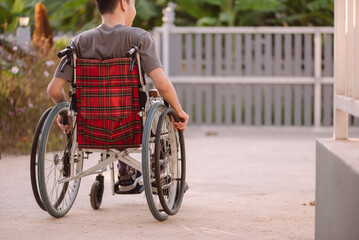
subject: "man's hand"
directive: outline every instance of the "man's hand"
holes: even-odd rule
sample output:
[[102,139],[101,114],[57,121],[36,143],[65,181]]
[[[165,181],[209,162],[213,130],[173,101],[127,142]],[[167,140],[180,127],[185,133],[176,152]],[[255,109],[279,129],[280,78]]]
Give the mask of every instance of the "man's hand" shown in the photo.
[[177,130],[182,130],[184,132],[186,128],[189,118],[189,115],[185,112],[182,110],[178,112],[177,113],[180,119],[180,122],[175,122],[174,125]]
[[64,125],[63,123],[63,119],[60,114],[57,117],[57,123],[60,128],[65,134],[67,134],[71,133],[71,132],[73,128],[73,124],[72,119],[71,117],[67,117],[68,123],[67,121],[67,125]]

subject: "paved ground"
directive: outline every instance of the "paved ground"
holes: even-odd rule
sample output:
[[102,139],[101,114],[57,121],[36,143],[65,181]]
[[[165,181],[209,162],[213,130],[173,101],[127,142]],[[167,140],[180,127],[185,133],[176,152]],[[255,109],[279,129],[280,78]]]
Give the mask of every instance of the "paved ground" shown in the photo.
[[187,178],[191,189],[186,194],[182,207],[178,214],[163,222],[157,222],[150,213],[144,195],[120,196],[111,196],[110,179],[107,175],[105,186],[105,195],[101,209],[96,211],[91,208],[88,196],[94,177],[84,177],[76,202],[65,218],[55,219],[39,208],[32,195],[29,173],[29,156],[12,156],[4,155],[0,162],[0,239],[143,239],[314,239],[314,207],[309,204],[315,200],[315,139],[319,137],[332,137],[332,129],[292,128],[231,128],[213,127],[209,128],[191,127],[186,132],[187,164]]

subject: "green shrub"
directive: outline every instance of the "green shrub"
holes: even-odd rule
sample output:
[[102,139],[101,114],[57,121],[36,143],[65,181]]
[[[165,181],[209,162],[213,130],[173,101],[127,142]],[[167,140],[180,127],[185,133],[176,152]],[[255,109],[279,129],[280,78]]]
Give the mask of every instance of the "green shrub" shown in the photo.
[[33,135],[38,121],[45,110],[54,104],[47,94],[47,86],[51,79],[54,71],[57,65],[58,61],[54,52],[49,53],[47,58],[42,58],[34,52],[26,52],[15,45],[1,40],[0,43],[0,124],[0,139],[1,147],[4,152],[25,154],[29,153],[31,148]]

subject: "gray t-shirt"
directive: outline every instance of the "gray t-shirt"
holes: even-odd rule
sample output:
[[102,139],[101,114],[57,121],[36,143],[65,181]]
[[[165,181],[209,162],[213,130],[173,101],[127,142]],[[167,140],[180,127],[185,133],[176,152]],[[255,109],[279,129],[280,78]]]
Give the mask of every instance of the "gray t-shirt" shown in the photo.
[[[125,53],[130,50],[132,46],[138,46],[141,60],[141,65],[144,72],[148,74],[153,70],[162,66],[158,55],[155,46],[153,39],[149,33],[142,29],[130,27],[123,25],[117,25],[113,27],[110,27],[102,23],[101,25],[93,29],[84,32],[78,35],[71,40],[70,44],[76,51],[78,58],[94,59],[98,59],[102,60],[105,59],[125,57]],[[73,73],[73,68],[67,66],[62,74],[60,70],[61,66],[65,62],[65,58],[63,58],[57,68],[54,75],[56,77],[62,78],[66,80],[71,81]]]

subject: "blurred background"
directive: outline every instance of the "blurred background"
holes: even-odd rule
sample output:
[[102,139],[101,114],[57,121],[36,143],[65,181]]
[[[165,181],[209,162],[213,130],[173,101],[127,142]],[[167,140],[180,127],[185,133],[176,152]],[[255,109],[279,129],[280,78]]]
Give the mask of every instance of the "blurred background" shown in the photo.
[[[46,92],[46,88],[58,63],[56,52],[67,46],[71,38],[82,31],[98,26],[101,22],[96,6],[95,0],[64,0],[60,1],[46,0],[0,0],[0,146],[2,151],[11,154],[25,154],[29,153],[36,124],[43,112],[53,104]],[[227,75],[234,76],[246,75],[257,76],[267,75],[265,66],[275,58],[276,48],[285,49],[286,41],[289,54],[285,50],[278,52],[284,73],[279,75],[292,75],[295,70],[295,49],[299,46],[305,45],[305,36],[310,34],[308,47],[301,48],[299,68],[304,71],[300,75],[305,76],[306,67],[314,63],[315,53],[315,31],[313,27],[321,26],[332,27],[334,19],[334,0],[328,0],[195,0],[176,0],[174,27],[223,27],[222,31],[231,26],[242,27],[278,27],[284,28],[297,27],[305,27],[311,29],[284,33],[277,30],[261,30],[259,38],[255,34],[255,28],[247,31],[235,30],[228,39],[233,39],[226,43],[221,40],[219,44],[217,39],[225,39],[225,34],[218,37],[217,28],[213,29],[209,49],[224,45],[219,50],[224,59],[227,55],[233,71]],[[315,124],[315,103],[314,88],[308,91],[312,100],[307,103],[309,115],[305,116],[305,86],[300,85],[299,97],[301,104],[296,104],[295,96],[298,88],[289,88],[290,97],[285,99],[286,90],[283,85],[279,90],[283,96],[279,103],[274,100],[275,87],[262,85],[259,89],[245,86],[240,90],[243,95],[250,90],[254,95],[239,100],[240,106],[236,106],[239,94],[230,96],[231,104],[225,104],[226,89],[208,83],[209,89],[202,85],[188,87],[175,82],[179,96],[194,96],[200,92],[201,99],[188,102],[193,97],[182,97],[181,101],[186,107],[191,116],[192,124],[261,125],[299,125],[308,126],[332,124],[332,114],[331,110],[324,116],[325,109],[333,109],[331,105],[320,108],[319,123]],[[171,38],[181,46],[183,58],[178,60],[170,58],[176,53],[169,51],[170,60],[179,66],[178,72],[173,66],[169,70],[169,75],[179,76],[181,71],[188,75],[196,75],[188,70],[194,66],[192,70],[201,69],[200,75],[205,75],[206,54],[209,44],[205,39],[207,32],[197,32],[191,36],[179,33]],[[136,0],[137,15],[133,26],[143,28],[153,33],[164,58],[163,47],[163,32],[159,27],[163,26],[163,9],[168,6],[169,0]],[[318,31],[320,35],[319,48],[323,49],[321,69],[328,74],[329,78],[332,74],[332,43],[333,39],[331,30]],[[265,106],[267,89],[271,92],[269,110],[256,107],[258,102]],[[196,54],[199,44],[203,50],[201,66],[195,64]],[[239,43],[243,60],[240,67],[243,71],[235,72],[238,56]],[[206,99],[205,91],[213,93],[209,98],[225,100],[211,102],[208,106],[204,103]],[[330,101],[332,96],[320,93],[321,102]],[[293,58],[293,66],[288,66],[289,71],[285,72],[285,62]],[[267,50],[266,46],[271,46],[269,54],[272,60],[263,60]],[[289,114],[285,113],[286,105],[288,101],[293,103],[289,109]],[[275,36],[279,36],[281,44],[276,46]],[[323,85],[323,92],[332,92],[332,86],[326,89]],[[314,78],[315,71],[312,67],[308,74]],[[210,72],[209,75],[226,75],[226,73]],[[244,64],[248,59],[254,63],[248,67]],[[268,75],[278,76],[274,72],[276,67],[271,65],[273,72]],[[259,60],[260,72],[256,71],[255,66]],[[310,57],[305,61],[305,50]],[[253,67],[253,73],[245,69]],[[227,68],[223,62],[223,72]],[[218,92],[224,93],[218,98]],[[326,48],[327,57],[323,56]],[[300,35],[299,41],[295,34]],[[294,37],[287,38],[288,34]],[[189,48],[194,50],[188,53]],[[212,56],[216,56],[214,50]]]
[[[176,20],[175,24],[178,26],[333,26],[333,22],[334,0],[303,0],[297,1],[281,0],[178,0],[173,2],[177,4],[176,13]],[[30,17],[30,24],[32,31],[35,27],[34,16],[34,11],[36,3],[43,3],[47,9],[51,26],[55,32],[76,32],[86,30],[98,26],[101,22],[94,0],[71,0],[57,1],[45,0],[41,1],[37,0],[2,0],[0,4],[0,16],[1,32],[7,31],[11,33],[18,27],[18,17],[24,15]],[[162,25],[162,11],[170,1],[166,0],[136,0],[136,6],[138,13],[133,25],[150,31],[153,27]]]

